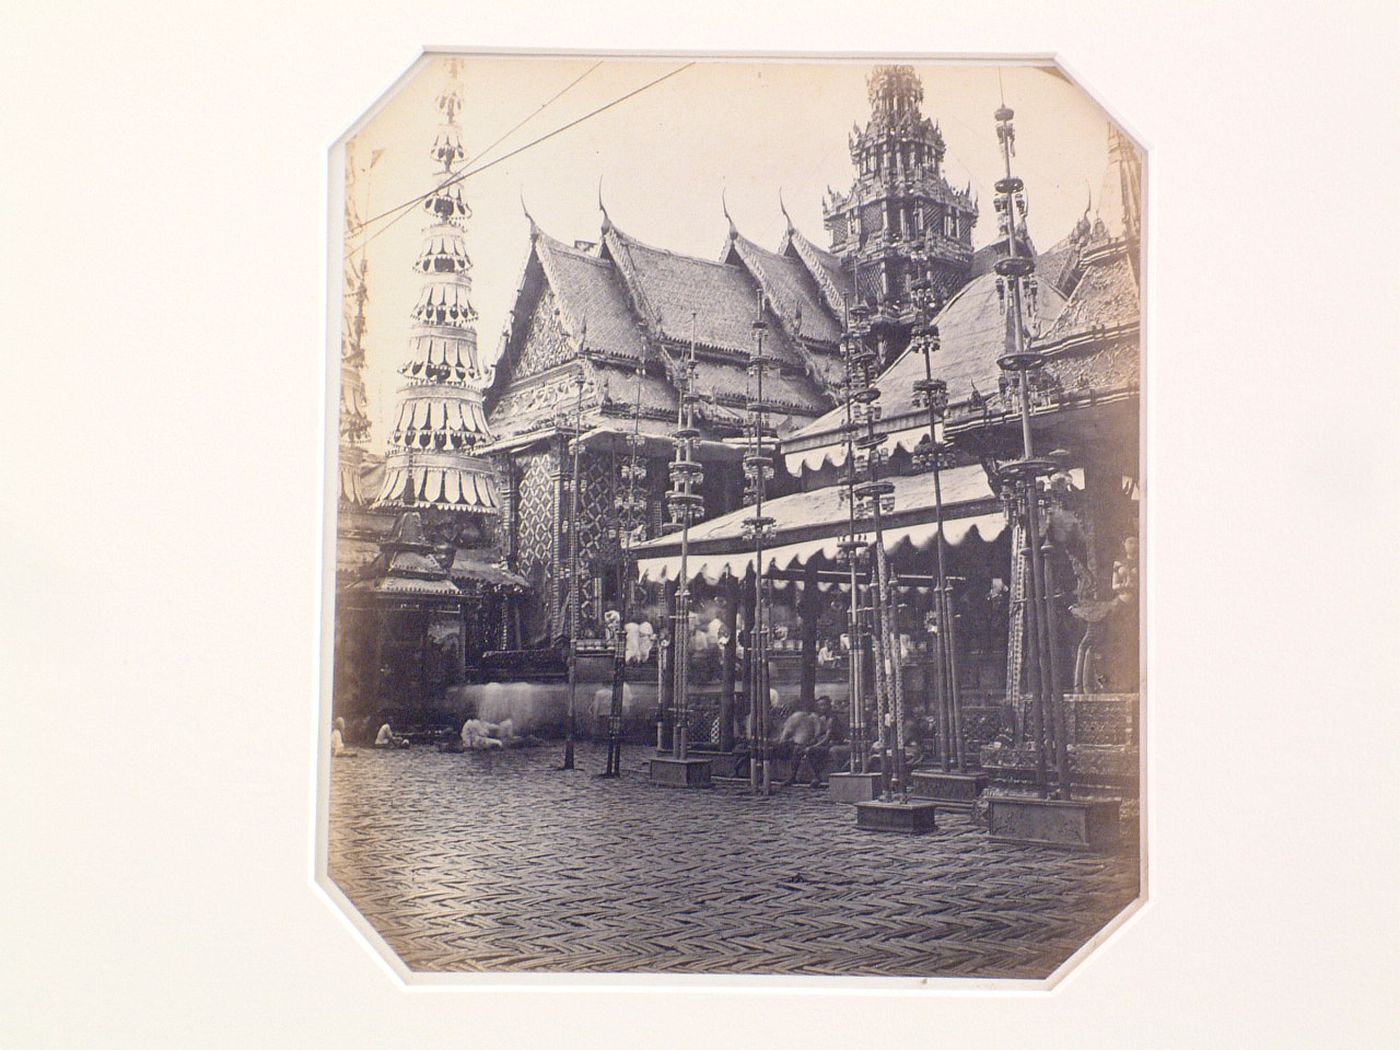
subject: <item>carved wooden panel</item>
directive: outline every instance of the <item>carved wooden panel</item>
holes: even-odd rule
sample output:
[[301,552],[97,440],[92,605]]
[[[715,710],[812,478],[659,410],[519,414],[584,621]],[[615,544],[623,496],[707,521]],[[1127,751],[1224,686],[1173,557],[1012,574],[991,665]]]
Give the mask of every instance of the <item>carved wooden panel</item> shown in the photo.
[[556,544],[558,516],[556,506],[557,484],[557,464],[554,450],[521,455],[517,461],[519,479],[512,527],[515,531],[518,571],[530,584],[527,620],[531,621],[525,628],[527,648],[530,641],[552,636],[555,615],[553,594],[557,591]]
[[571,360],[574,355],[567,336],[557,314],[557,305],[553,292],[547,287],[537,301],[528,324],[523,347],[512,379],[517,381],[526,377],[547,371]]

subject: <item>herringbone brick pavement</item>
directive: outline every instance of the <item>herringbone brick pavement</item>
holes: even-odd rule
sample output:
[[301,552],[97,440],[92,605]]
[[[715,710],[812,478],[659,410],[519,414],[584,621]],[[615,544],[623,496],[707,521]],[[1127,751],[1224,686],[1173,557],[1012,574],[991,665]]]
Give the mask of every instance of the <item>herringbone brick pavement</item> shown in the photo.
[[[422,971],[555,971],[1015,977],[1044,977],[1138,895],[1136,829],[1125,826],[1126,847],[1112,854],[1087,855],[995,844],[967,818],[940,813],[937,833],[913,837],[856,831],[853,810],[803,786],[760,801],[737,786],[692,792],[654,787],[635,775],[608,782],[590,775],[603,767],[602,752],[584,745],[575,772],[557,772],[558,747],[493,754],[366,750],[334,762],[330,805],[329,874],[410,968]],[[641,749],[633,749],[627,765],[637,766]]]

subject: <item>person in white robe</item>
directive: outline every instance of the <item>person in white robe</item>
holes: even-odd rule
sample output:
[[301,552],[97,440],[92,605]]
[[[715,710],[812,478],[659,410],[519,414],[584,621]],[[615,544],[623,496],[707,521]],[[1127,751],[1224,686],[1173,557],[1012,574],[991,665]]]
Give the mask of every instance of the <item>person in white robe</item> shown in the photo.
[[469,719],[464,722],[461,732],[461,738],[463,746],[466,750],[482,751],[503,749],[505,745],[493,735],[499,731],[500,726],[478,719]]

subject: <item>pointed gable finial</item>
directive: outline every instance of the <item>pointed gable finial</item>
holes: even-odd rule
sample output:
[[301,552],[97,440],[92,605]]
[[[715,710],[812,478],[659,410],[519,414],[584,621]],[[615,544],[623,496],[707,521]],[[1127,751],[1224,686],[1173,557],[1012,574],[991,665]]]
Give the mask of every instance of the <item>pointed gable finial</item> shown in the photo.
[[733,219],[727,207],[727,188],[722,188],[721,196],[723,214],[728,223],[728,236],[731,241],[737,239],[738,235],[738,231]]
[[602,193],[603,176],[600,174],[597,191],[597,202],[598,208],[602,215],[602,232],[606,233],[611,230],[613,226],[604,203]]
[[520,203],[522,211],[529,224],[529,235],[532,242],[539,236],[540,232],[539,227],[527,207],[523,193],[523,186],[520,191]]
[[790,233],[795,230],[795,226],[786,208],[781,186],[778,191],[780,210],[786,224],[786,232]]

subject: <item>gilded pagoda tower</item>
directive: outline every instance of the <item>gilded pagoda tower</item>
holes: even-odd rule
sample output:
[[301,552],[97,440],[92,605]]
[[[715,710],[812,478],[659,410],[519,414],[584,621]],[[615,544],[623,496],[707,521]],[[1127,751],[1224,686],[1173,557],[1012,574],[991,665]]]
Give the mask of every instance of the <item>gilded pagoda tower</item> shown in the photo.
[[384,482],[376,508],[496,516],[500,506],[492,467],[476,450],[491,439],[483,407],[483,394],[494,372],[480,363],[475,325],[477,315],[470,302],[470,261],[465,246],[465,225],[471,213],[463,195],[460,170],[467,159],[457,118],[463,105],[453,64],[451,84],[436,100],[443,119],[429,151],[436,165],[433,188],[420,205],[429,219],[414,268],[424,279],[414,311],[408,358],[399,370],[405,380],[399,391],[399,411],[388,444]]
[[857,178],[845,194],[829,191],[823,201],[824,222],[834,251],[855,282],[858,299],[876,311],[875,321],[890,326],[890,351],[897,351],[907,340],[913,318],[909,286],[922,274],[928,278],[935,298],[945,302],[972,277],[972,230],[979,214],[970,188],[956,189],[949,184],[943,169],[946,147],[940,126],[921,111],[924,87],[911,66],[877,66],[866,79],[872,115],[863,130],[854,126],[848,143]]

